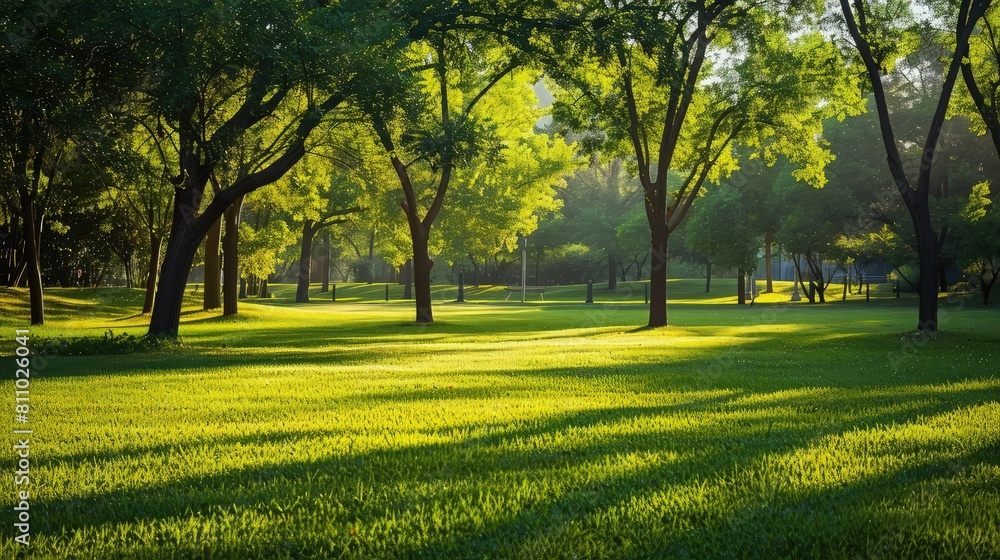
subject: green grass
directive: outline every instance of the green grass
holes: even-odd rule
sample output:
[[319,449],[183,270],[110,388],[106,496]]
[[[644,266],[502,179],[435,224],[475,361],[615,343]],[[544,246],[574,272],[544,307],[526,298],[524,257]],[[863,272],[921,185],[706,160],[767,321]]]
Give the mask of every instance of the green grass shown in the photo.
[[[640,302],[587,306],[546,291],[546,304],[438,304],[433,326],[414,326],[412,304],[378,302],[385,285],[337,287],[370,306],[322,301],[292,306],[293,286],[277,286],[275,299],[243,304],[235,320],[198,310],[194,296],[186,304],[180,349],[122,356],[51,357],[32,383],[32,545],[28,554],[11,541],[10,521],[0,537],[1,558],[315,558],[358,557],[623,558],[786,557],[991,558],[1000,550],[1000,332],[997,311],[960,296],[941,300],[943,332],[930,341],[909,334],[917,318],[912,299],[851,300],[819,306],[785,304],[786,294],[764,296],[754,308],[718,304],[732,299],[698,296],[700,281],[673,283],[670,328],[641,330],[647,312]],[[49,322],[31,336],[94,336],[108,330],[142,333],[146,317],[136,316],[142,293],[128,290],[53,290],[48,294]],[[11,340],[25,310],[24,293],[0,290],[0,324]],[[0,395],[14,395],[9,374],[0,385]],[[0,505],[11,517],[11,484]]]

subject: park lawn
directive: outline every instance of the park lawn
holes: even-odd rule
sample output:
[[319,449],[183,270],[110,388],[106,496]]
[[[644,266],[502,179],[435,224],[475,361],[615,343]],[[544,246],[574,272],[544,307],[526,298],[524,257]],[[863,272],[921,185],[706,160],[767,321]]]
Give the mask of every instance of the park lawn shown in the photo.
[[[930,341],[910,335],[917,312],[905,298],[817,305],[769,303],[741,307],[694,300],[670,308],[671,327],[644,331],[645,307],[637,304],[439,304],[433,326],[414,326],[411,303],[356,305],[321,301],[295,307],[278,286],[274,300],[243,304],[237,319],[199,310],[190,296],[181,328],[183,346],[145,355],[52,357],[31,382],[32,542],[29,555],[11,540],[9,526],[0,537],[0,558],[325,558],[340,557],[640,558],[655,557],[994,557],[1000,546],[1000,378],[996,375],[1000,334],[997,310],[960,296],[942,299],[942,334]],[[32,337],[95,335],[106,330],[144,332],[137,290],[51,290],[48,326],[32,329]],[[24,311],[22,291],[0,291],[3,308]],[[18,319],[5,311],[0,323],[12,335]],[[13,493],[0,494],[0,508],[11,513]],[[0,385],[0,394],[14,394],[9,374]]]

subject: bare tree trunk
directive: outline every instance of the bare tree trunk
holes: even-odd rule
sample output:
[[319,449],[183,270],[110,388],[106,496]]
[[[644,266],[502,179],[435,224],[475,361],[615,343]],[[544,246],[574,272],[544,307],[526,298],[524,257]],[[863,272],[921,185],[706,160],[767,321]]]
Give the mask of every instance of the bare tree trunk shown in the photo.
[[609,251],[608,256],[608,290],[617,290],[617,284],[618,276],[617,271],[616,256]]
[[152,311],[157,281],[159,274],[159,265],[163,239],[162,235],[156,235],[150,232],[150,251],[146,284],[146,290],[142,313],[146,314]]
[[936,333],[938,329],[938,294],[937,257],[938,253],[937,238],[934,234],[929,208],[918,208],[913,220],[917,234],[917,249],[920,269],[918,282],[919,288],[919,301],[918,330],[931,333]]
[[200,239],[188,235],[175,225],[168,242],[155,295],[155,300],[150,325],[150,334],[157,336],[177,336],[182,301],[186,283],[196,249]]
[[766,281],[766,288],[765,293],[773,293],[772,262],[772,255],[773,235],[770,231],[765,234],[765,259]]
[[738,278],[738,305],[746,305],[746,290],[747,286],[746,281],[746,275],[743,271],[739,271]]
[[203,299],[203,308],[207,310],[221,308],[221,261],[220,256],[222,221],[221,217],[212,224],[208,232],[205,242],[204,290]]
[[416,321],[423,323],[433,323],[433,316],[431,304],[430,275],[433,262],[429,259],[427,238],[425,233],[421,235],[413,235],[413,244],[414,254],[413,261],[414,283],[416,299]]
[[403,299],[407,300],[412,299],[413,269],[413,262],[411,258],[404,265],[403,270],[404,294]]
[[297,282],[296,303],[307,303],[310,301],[309,296],[310,280],[312,261],[312,253],[313,239],[317,229],[315,223],[311,220],[305,220],[303,226],[299,268],[297,276]]
[[477,261],[470,254],[468,258],[469,258],[473,265],[474,269],[474,274],[473,283],[474,287],[478,288],[480,287],[479,272],[479,266]]
[[374,283],[374,273],[375,269],[374,256],[375,230],[374,229],[370,232],[368,247],[368,258],[367,262],[368,266],[368,274],[367,283],[370,284]]
[[330,278],[331,250],[330,235],[329,231],[324,230],[322,234],[323,253],[321,275],[321,280],[322,284],[321,289],[321,293],[326,293],[330,291]]
[[661,327],[667,325],[667,311],[666,307],[667,289],[666,283],[667,279],[668,236],[664,219],[659,220],[652,220],[651,227],[651,247],[650,294],[650,303],[648,327]]
[[239,228],[244,197],[240,196],[231,206],[227,208],[224,215],[225,223],[224,236],[222,242],[224,258],[223,263],[223,315],[238,315],[238,300],[242,297],[246,297],[245,285],[240,286],[238,245],[239,235]]
[[44,299],[40,265],[40,254],[39,233],[36,221],[36,206],[26,188],[22,188],[20,194],[22,223],[23,223],[25,271],[29,290],[30,306],[30,319],[31,325],[44,325]]

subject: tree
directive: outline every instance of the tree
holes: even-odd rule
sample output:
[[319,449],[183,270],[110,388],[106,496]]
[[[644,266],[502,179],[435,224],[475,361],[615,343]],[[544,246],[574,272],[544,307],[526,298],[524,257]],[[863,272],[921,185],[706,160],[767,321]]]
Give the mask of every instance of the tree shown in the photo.
[[495,155],[473,159],[467,167],[456,171],[449,210],[442,218],[440,226],[441,236],[444,240],[441,255],[452,264],[470,260],[477,273],[475,280],[479,284],[480,262],[485,275],[488,262],[492,260],[494,265],[491,282],[498,282],[508,266],[519,260],[518,238],[533,234],[538,227],[540,219],[558,210],[562,202],[556,198],[558,190],[565,186],[565,178],[576,166],[572,147],[560,137],[534,132],[534,125],[541,113],[531,107],[538,101],[528,84],[526,74],[508,80],[503,80],[495,86],[492,95],[482,101],[484,112],[504,116],[500,121],[505,123],[502,146]]
[[[255,190],[278,180],[305,155],[305,140],[324,118],[346,101],[367,61],[379,58],[376,46],[410,40],[395,19],[374,16],[381,8],[377,5],[343,5],[307,8],[296,2],[278,0],[233,6],[178,0],[154,8],[142,7],[134,16],[143,32],[139,57],[151,71],[143,91],[153,112],[179,134],[180,172],[177,176],[172,224],[149,330],[150,335],[176,336],[183,290],[196,250],[210,229],[231,205]],[[251,157],[246,161],[264,161],[226,188],[212,182],[211,201],[203,207],[206,189],[219,163],[243,138],[260,134],[260,129],[270,127],[289,105],[305,107],[281,128],[278,140],[264,147],[263,157]]]
[[962,212],[963,221],[956,229],[956,236],[959,240],[958,261],[963,267],[966,273],[976,278],[976,286],[981,292],[984,305],[989,304],[991,291],[1000,276],[1000,213],[995,200],[991,199],[989,183],[981,183],[975,188]]
[[746,276],[756,269],[759,261],[759,252],[763,241],[761,233],[753,218],[744,211],[746,204],[743,190],[731,186],[714,189],[708,193],[692,214],[686,229],[687,244],[693,249],[707,256],[715,266],[736,269],[738,276],[738,304],[745,304],[746,292]]
[[[820,189],[803,188],[792,180],[785,180],[782,185],[783,195],[787,201],[788,212],[776,236],[782,247],[792,255],[799,282],[811,303],[825,303],[825,292],[835,273],[827,274],[825,263],[831,256],[836,256],[835,242],[838,237],[856,217],[855,211],[857,207],[853,203],[848,190],[831,186]],[[805,274],[800,266],[803,259],[808,269]]]
[[392,76],[393,84],[378,84],[359,94],[356,100],[369,119],[398,179],[403,192],[402,207],[411,236],[417,322],[432,322],[430,275],[433,262],[430,258],[431,228],[444,206],[445,197],[457,169],[497,151],[499,131],[506,123],[493,121],[489,114],[481,110],[482,101],[501,80],[507,79],[521,64],[520,58],[485,32],[490,28],[476,17],[470,22],[459,20],[457,15],[445,13],[428,32],[427,39],[399,52],[391,67],[380,67],[379,73]]
[[888,102],[883,82],[883,75],[891,70],[906,35],[900,26],[908,9],[908,4],[891,1],[883,2],[855,1],[841,0],[841,7],[847,30],[870,83],[879,118],[881,132],[890,172],[907,209],[914,227],[919,263],[919,313],[917,329],[931,334],[938,331],[938,304],[937,300],[939,239],[933,225],[929,198],[932,168],[935,154],[951,97],[964,58],[968,52],[969,40],[990,4],[990,0],[960,0],[956,16],[954,49],[950,58],[938,102],[928,129],[915,186],[906,170],[896,142],[896,137],[889,112]]
[[639,251],[625,250],[620,246],[620,242],[628,243],[629,239],[619,239],[616,231],[634,214],[633,210],[641,203],[641,190],[634,178],[628,175],[624,161],[618,157],[604,163],[595,158],[587,169],[579,170],[569,182],[566,192],[568,207],[566,211],[567,223],[575,223],[578,234],[577,240],[606,254],[608,265],[608,290],[615,290],[620,270],[623,280],[626,273],[634,264]]
[[109,192],[120,204],[128,208],[130,217],[138,221],[145,233],[149,251],[145,276],[145,295],[142,314],[151,313],[162,251],[162,242],[168,232],[173,189],[168,176],[177,165],[176,138],[157,123],[145,120],[142,115],[133,113],[130,120],[132,127],[120,135],[119,148],[115,154],[115,162],[106,167],[109,176]]
[[292,216],[293,220],[302,224],[302,233],[297,278],[296,304],[309,302],[309,291],[313,261],[313,241],[317,233],[331,225],[344,223],[347,216],[362,211],[358,205],[364,188],[352,177],[351,167],[356,156],[349,153],[336,153],[334,146],[326,146],[326,150],[315,147],[310,151],[315,155],[308,156],[286,177],[281,186],[288,194],[285,200],[291,204],[286,209]]
[[634,280],[639,281],[642,277],[642,273],[649,256],[649,247],[645,240],[647,226],[643,209],[641,204],[635,204],[619,225],[615,228],[614,239],[614,252],[620,271],[622,280],[627,280],[627,274],[634,266]]
[[[737,142],[759,149],[770,164],[782,152],[800,167],[799,176],[822,185],[822,168],[830,157],[815,140],[824,116],[841,114],[855,103],[851,80],[842,75],[838,54],[818,34],[805,32],[790,40],[788,31],[806,17],[807,2],[730,1],[706,2],[588,2],[582,16],[589,24],[573,28],[567,36],[552,41],[554,62],[548,70],[571,95],[557,95],[556,116],[578,130],[591,130],[589,139],[609,152],[626,153],[635,158],[637,173],[644,193],[652,256],[649,327],[666,326],[666,270],[668,237],[679,227],[707,180],[723,176],[738,167],[731,150]],[[669,185],[668,173],[670,169],[684,170],[687,176],[680,185]]]
[[70,169],[67,158],[71,153],[77,164],[83,164],[105,141],[106,126],[103,116],[117,112],[136,66],[127,55],[128,27],[118,18],[119,10],[89,3],[73,3],[61,7],[60,17],[37,26],[19,15],[38,11],[35,5],[27,2],[10,1],[4,3],[0,23],[0,151],[0,195],[19,220],[22,243],[20,269],[15,278],[25,275],[30,295],[31,324],[44,323],[44,308],[41,263],[41,236],[46,213],[67,183],[64,173]]
[[242,272],[247,277],[251,294],[263,298],[268,297],[267,278],[276,271],[280,255],[292,242],[291,231],[284,220],[275,218],[274,199],[282,197],[275,192],[274,185],[260,191],[256,206],[250,210],[254,219],[241,221],[239,236]]

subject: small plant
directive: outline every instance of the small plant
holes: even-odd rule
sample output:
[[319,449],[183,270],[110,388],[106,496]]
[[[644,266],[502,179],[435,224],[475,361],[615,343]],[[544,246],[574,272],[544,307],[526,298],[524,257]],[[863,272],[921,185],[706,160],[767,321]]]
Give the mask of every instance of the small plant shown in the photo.
[[109,328],[103,335],[74,338],[67,338],[59,337],[50,341],[39,340],[38,343],[43,345],[50,342],[60,347],[60,354],[66,356],[113,355],[120,355],[138,353],[145,353],[176,348],[181,346],[180,340],[166,337],[158,337],[147,335],[136,335],[124,332],[116,334]]

